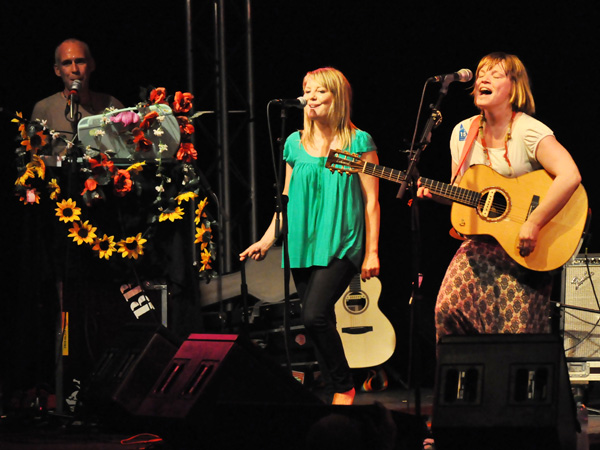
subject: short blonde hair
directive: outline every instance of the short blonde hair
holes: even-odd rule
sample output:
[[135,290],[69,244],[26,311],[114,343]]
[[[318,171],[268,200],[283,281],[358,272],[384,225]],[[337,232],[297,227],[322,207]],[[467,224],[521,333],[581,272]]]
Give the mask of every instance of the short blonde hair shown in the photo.
[[[341,140],[343,148],[349,148],[353,135],[356,128],[351,121],[351,113],[352,91],[350,84],[344,75],[337,69],[330,67],[325,67],[308,72],[305,76],[303,82],[303,89],[311,78],[332,93],[333,99],[328,118],[334,130]],[[304,116],[304,131],[302,135],[302,139],[303,145],[312,141],[314,130],[314,122],[308,118],[306,110]]]
[[526,68],[521,61],[516,55],[509,54],[502,52],[495,52],[487,55],[482,58],[479,63],[476,72],[476,78],[482,69],[490,68],[500,63],[503,65],[506,75],[511,79],[512,83],[510,98],[509,100],[512,106],[513,111],[520,112],[524,112],[532,116],[535,112],[535,104]]

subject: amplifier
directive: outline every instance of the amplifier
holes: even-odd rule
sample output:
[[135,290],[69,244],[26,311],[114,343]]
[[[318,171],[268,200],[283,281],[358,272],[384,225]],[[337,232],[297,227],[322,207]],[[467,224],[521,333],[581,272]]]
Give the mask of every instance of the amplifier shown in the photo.
[[598,298],[598,292],[600,292],[600,254],[580,254],[564,266],[562,282],[562,296],[561,301],[564,305],[562,324],[565,354],[569,368],[569,374],[572,381],[600,381],[600,302]]

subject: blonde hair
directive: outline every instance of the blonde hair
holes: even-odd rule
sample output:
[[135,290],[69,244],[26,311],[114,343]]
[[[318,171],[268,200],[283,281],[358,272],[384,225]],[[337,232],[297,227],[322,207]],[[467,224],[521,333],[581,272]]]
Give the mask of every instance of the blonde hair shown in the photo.
[[[303,82],[303,90],[310,79],[321,85],[333,94],[333,100],[328,115],[328,119],[336,134],[340,139],[343,149],[349,148],[356,128],[350,119],[351,113],[352,90],[350,84],[344,75],[337,69],[330,67],[325,67],[308,72],[305,76]],[[313,141],[315,127],[314,122],[308,118],[306,110],[304,113],[304,130],[302,134],[302,143],[305,147]]]
[[502,52],[495,52],[487,55],[482,58],[479,63],[476,72],[476,78],[482,69],[491,68],[497,64],[501,63],[507,76],[511,79],[512,83],[510,98],[509,100],[512,106],[513,111],[520,112],[524,112],[532,116],[535,112],[535,105],[526,68],[521,61],[516,55],[509,54]]

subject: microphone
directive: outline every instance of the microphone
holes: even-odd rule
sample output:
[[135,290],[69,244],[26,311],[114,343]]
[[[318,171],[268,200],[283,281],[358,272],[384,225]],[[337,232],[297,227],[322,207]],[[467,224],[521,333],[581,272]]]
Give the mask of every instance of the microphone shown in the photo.
[[71,85],[69,95],[72,101],[78,102],[79,100],[78,94],[81,86],[81,80],[74,80]]
[[70,120],[74,120],[74,104],[79,102],[79,90],[81,86],[81,80],[78,79],[73,81],[70,88],[69,97],[69,114]]
[[472,71],[468,69],[462,69],[458,71],[450,74],[439,75],[431,77],[426,81],[431,82],[439,82],[450,83],[455,81],[466,82],[470,81],[473,76]]
[[293,107],[303,109],[307,104],[307,100],[302,96],[299,97],[295,99],[278,99],[272,100],[272,102],[278,104],[282,105],[282,107],[287,108]]

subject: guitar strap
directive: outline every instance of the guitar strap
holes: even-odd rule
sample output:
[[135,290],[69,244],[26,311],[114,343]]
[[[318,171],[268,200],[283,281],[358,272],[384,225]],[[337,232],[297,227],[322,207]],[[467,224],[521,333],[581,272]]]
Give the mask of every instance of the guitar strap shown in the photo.
[[462,152],[461,156],[460,161],[454,174],[453,175],[452,180],[450,184],[453,185],[465,162],[466,158],[472,149],[473,143],[478,133],[479,126],[481,121],[481,115],[478,115],[473,121],[469,129]]
[[[466,158],[472,149],[473,143],[478,133],[479,126],[481,121],[481,115],[478,115],[473,121],[469,129],[462,152],[459,165],[458,165],[456,170],[452,177],[451,185],[453,185],[465,162]],[[453,227],[449,231],[450,236],[456,239],[461,240],[465,240],[465,237],[460,233]]]

